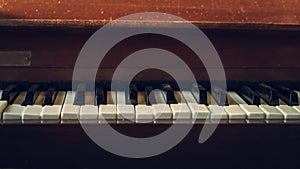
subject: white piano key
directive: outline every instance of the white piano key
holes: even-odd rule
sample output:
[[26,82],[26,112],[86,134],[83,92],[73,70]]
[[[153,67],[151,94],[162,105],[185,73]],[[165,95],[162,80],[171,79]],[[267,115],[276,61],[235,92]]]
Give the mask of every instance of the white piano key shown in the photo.
[[168,106],[170,105],[164,104],[153,104],[152,107],[153,107],[155,119],[164,120],[171,120],[173,116],[173,113],[170,107]]
[[29,105],[27,106],[26,106],[22,114],[22,120],[37,120],[41,119],[41,115],[43,107],[40,105]]
[[208,98],[210,98],[211,105],[208,106],[209,111],[211,112],[210,115],[210,119],[212,120],[216,120],[218,119],[223,120],[227,120],[228,118],[228,114],[225,110],[224,107],[226,106],[222,106],[216,105],[213,103],[217,103],[211,94],[212,93],[208,93]]
[[9,105],[3,113],[3,120],[20,120],[22,119],[22,115],[25,108],[25,106],[22,106],[18,104],[11,104],[13,105]]
[[177,104],[171,104],[170,107],[173,113],[173,119],[191,119],[191,112],[187,104],[185,103],[179,103]]
[[126,92],[124,91],[117,91],[116,94],[117,103],[116,101],[117,107],[117,119],[120,120],[126,120],[124,119],[130,120],[134,120],[135,118],[135,113],[134,106],[132,105],[126,104]]
[[125,91],[117,91],[116,95],[117,94],[116,96],[117,100],[116,104],[119,105],[123,105],[121,104],[125,105],[126,103],[126,95]]
[[153,90],[152,93],[153,91],[153,95],[155,99],[157,105],[158,104],[166,104],[166,101],[163,95],[163,92],[160,90]]
[[71,104],[64,104],[62,110],[61,115],[61,119],[64,120],[71,120],[78,119],[78,116],[77,116],[80,111],[80,106]]
[[192,114],[192,118],[195,119],[205,119],[209,117],[210,113],[210,112],[206,106],[207,105],[202,104],[198,104],[192,93],[189,91],[182,91],[182,95],[187,103],[190,109]]
[[37,120],[41,119],[42,112],[43,108],[42,106],[43,100],[45,96],[45,92],[40,92],[35,101],[33,105],[27,105],[24,110],[22,115],[22,119],[23,121],[26,120]]
[[62,108],[66,94],[66,92],[62,91],[58,91],[57,95],[54,101],[54,105],[45,105],[43,108],[41,115],[41,119],[44,120],[59,120],[59,119],[61,115]]
[[294,106],[292,107],[296,110],[300,113],[300,105],[298,106]]
[[228,90],[227,95],[233,99],[236,104],[248,104],[235,92],[229,91]]
[[65,99],[64,104],[72,104],[70,105],[74,104],[75,97],[76,95],[76,91],[67,91],[67,93]]
[[62,105],[55,105],[51,106],[47,105],[43,107],[41,114],[41,119],[44,120],[59,120],[60,115],[62,107]]
[[178,103],[179,104],[171,104],[170,106],[173,113],[173,119],[191,119],[192,114],[190,110],[184,97],[181,92],[174,92],[175,97]]
[[182,95],[184,98],[187,104],[188,103],[197,103],[197,102],[193,95],[190,91],[182,91],[182,93],[181,91]]
[[166,103],[166,101],[161,90],[152,90],[151,94],[152,93],[155,100],[155,104],[152,104],[152,107],[154,111],[154,118],[158,120],[171,120],[173,115],[173,113],[170,107]]
[[205,119],[209,118],[210,114],[210,112],[207,107],[207,106],[203,104],[193,103],[188,103],[188,105],[192,113],[192,118],[195,119]]
[[258,106],[254,105],[240,104],[241,109],[244,110],[245,114],[246,112],[247,118],[247,119],[252,120],[256,120],[257,118],[257,120],[261,119],[265,119],[265,114],[261,109],[260,110]]
[[85,93],[85,105],[94,105],[95,103],[95,92],[87,91]]
[[228,118],[231,119],[246,119],[246,115],[244,111],[237,105],[231,105],[227,106],[224,106],[225,111],[228,113]]
[[76,105],[72,105],[74,104],[75,97],[76,95],[76,91],[67,91],[67,93],[65,97],[64,103],[61,113],[61,119],[64,120],[71,120],[78,119],[78,116],[77,116],[80,110],[80,106]]
[[0,90],[0,100],[2,98],[2,94],[3,90]]
[[21,105],[25,98],[26,92],[24,91],[20,92],[19,94],[15,100],[13,104],[20,105]]
[[210,119],[214,120],[215,119],[225,120],[228,119],[228,114],[225,110],[224,107],[226,106],[213,105],[209,105],[208,108],[209,109],[211,113],[210,114]]
[[0,100],[0,114],[2,114],[6,108],[8,104],[6,100],[4,101],[5,100]]
[[45,97],[46,92],[40,92],[36,99],[34,103],[34,105],[42,105],[43,101]]
[[283,121],[284,117],[283,115],[275,106],[263,105],[259,105],[259,107],[266,115],[266,119],[269,120],[275,120],[282,119]]
[[117,110],[116,112],[117,108],[116,105],[111,104],[109,105],[100,105],[99,108],[99,119],[102,120],[104,119],[109,120],[116,120],[117,114]]
[[64,103],[64,101],[66,96],[66,92],[62,91],[58,91],[57,95],[54,102],[54,105],[63,105]]
[[295,109],[291,106],[287,105],[280,105],[275,107],[284,115],[284,119],[286,120],[295,119],[300,119],[300,113]]
[[116,92],[117,93],[116,91],[107,91],[107,104],[112,104],[116,105],[117,103],[117,99],[116,94],[117,96]]
[[121,104],[117,104],[117,119],[121,120],[125,120],[125,119],[134,121],[135,119],[135,113],[134,106],[132,105]]
[[150,122],[154,120],[154,108],[152,106],[142,105],[137,105],[136,107],[135,105],[136,116],[136,120],[137,122],[142,121]]
[[98,118],[98,106],[90,105],[84,105],[80,107],[80,119],[95,120],[99,119]]

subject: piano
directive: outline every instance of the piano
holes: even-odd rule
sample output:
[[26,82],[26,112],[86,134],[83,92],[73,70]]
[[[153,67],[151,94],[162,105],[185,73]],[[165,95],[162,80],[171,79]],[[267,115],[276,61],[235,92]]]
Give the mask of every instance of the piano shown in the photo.
[[[296,1],[278,1],[274,0],[262,1],[241,0],[219,1],[210,0],[148,1],[150,0],[121,2],[102,0],[54,1],[38,0],[0,1],[0,111],[1,115],[0,126],[0,167],[8,168],[98,168],[102,167],[159,168],[282,168],[299,168],[300,118],[300,68],[298,63],[300,55],[300,4]],[[203,31],[218,52],[226,77],[226,90],[219,88],[211,88],[210,80],[204,64],[195,58],[195,53],[179,41],[168,37],[156,34],[143,34],[127,38],[119,42],[106,54],[97,71],[94,89],[84,82],[72,83],[74,66],[77,58],[86,41],[100,28],[118,18],[130,14],[149,11],[169,13],[186,19]],[[103,126],[109,125],[122,134],[138,138],[145,138],[161,134],[173,125],[180,127],[193,124],[192,128],[184,139],[170,150],[156,156],[145,158],[127,158],[110,153],[96,144],[82,128],[81,123]],[[145,70],[138,73],[130,83],[129,87],[115,91],[111,89],[112,78],[115,70],[122,61],[132,53],[146,48],[160,48],[176,54],[187,64],[197,81],[180,90],[176,81],[169,73],[154,69]],[[198,141],[203,126],[215,125],[215,119],[219,122],[217,128],[209,139],[201,145]],[[146,27],[148,21],[140,25],[133,21],[128,21],[131,28]],[[218,114],[212,113],[213,107],[221,107],[223,111]],[[155,110],[158,105],[164,105],[164,111]],[[124,79],[118,79],[121,87],[125,83]],[[175,30],[166,24],[165,30]],[[98,133],[104,137],[108,133]],[[124,119],[123,113],[130,119]],[[122,23],[117,28],[122,30]],[[108,124],[103,124],[105,118]],[[160,22],[159,18],[153,22]],[[119,147],[126,146],[120,143]]]

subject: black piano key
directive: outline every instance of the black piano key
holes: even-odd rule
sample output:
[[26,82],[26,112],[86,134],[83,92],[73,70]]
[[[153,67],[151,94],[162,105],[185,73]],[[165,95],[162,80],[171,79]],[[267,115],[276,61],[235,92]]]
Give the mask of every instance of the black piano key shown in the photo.
[[25,106],[29,105],[33,105],[40,92],[39,89],[39,85],[32,85],[26,92],[24,101],[23,102],[21,105]]
[[49,88],[46,93],[44,98],[42,106],[43,104],[43,106],[46,105],[53,105],[55,101],[57,95],[57,91],[53,88]]
[[286,103],[291,106],[295,106],[299,105],[298,98],[298,96],[296,92],[292,90],[287,87],[283,86],[277,86],[276,89],[278,90],[278,94],[281,99]]
[[85,96],[86,88],[86,84],[82,83],[78,85],[77,88],[77,89],[74,101],[74,105],[85,105]]
[[163,84],[162,89],[165,93],[167,104],[177,104],[177,101],[175,97],[174,92],[171,86],[172,85],[167,84]]
[[1,98],[1,100],[5,100],[9,103],[7,104],[12,104],[17,97],[19,92],[20,92],[18,86],[16,85],[11,85],[9,86],[3,90]]
[[279,105],[279,100],[278,91],[270,86],[266,84],[261,83],[257,86],[256,90],[257,92],[261,97],[262,98],[263,98],[265,102],[271,106],[274,106]]
[[201,85],[197,83],[195,84],[194,84],[192,88],[192,92],[194,96],[199,104],[203,104],[208,105],[207,98],[207,90]]
[[145,89],[145,97],[146,105],[150,105],[154,103],[154,101],[150,99],[150,94],[152,90],[152,86],[146,86]]
[[212,87],[212,97],[214,98],[218,105],[223,106],[228,106],[228,100],[226,92],[222,89],[218,87],[214,87],[213,89]]
[[96,100],[95,98],[96,103],[95,104],[99,106],[100,105],[105,105],[106,103],[107,97],[106,92],[103,87],[98,87],[96,90]]
[[131,84],[129,88],[129,100],[132,105],[137,105],[138,103],[138,93],[137,86],[135,84]]
[[260,105],[260,98],[259,94],[258,94],[249,87],[247,86],[242,86],[237,92],[246,103],[250,105]]

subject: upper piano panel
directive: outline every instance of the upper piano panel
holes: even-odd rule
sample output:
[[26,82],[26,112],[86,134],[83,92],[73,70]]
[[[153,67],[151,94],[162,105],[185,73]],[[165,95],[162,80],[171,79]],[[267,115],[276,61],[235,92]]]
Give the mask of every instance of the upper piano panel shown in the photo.
[[[272,0],[257,1],[249,0],[196,0],[164,0],[160,1],[146,0],[117,1],[113,0],[25,0],[5,0],[0,2],[0,17],[2,25],[8,24],[15,25],[25,25],[27,24],[36,26],[40,24],[48,25],[63,24],[70,26],[99,26],[123,16],[140,12],[162,12],[177,15],[201,27],[222,28],[237,28],[242,27],[255,28],[270,29],[268,28],[279,29],[285,25],[287,29],[295,29],[290,26],[296,25],[300,25],[300,3],[295,0],[286,1]],[[18,20],[22,18],[22,22],[14,22]]]
[[[264,1],[242,0],[190,0],[166,1],[140,0],[126,1],[102,0],[6,0],[0,1],[0,81],[51,81],[72,80],[73,67],[81,49],[90,36],[103,25],[122,16],[139,12],[164,12],[179,16],[193,23],[203,30],[211,41],[219,54],[228,80],[287,80],[300,81],[300,66],[299,61],[300,53],[299,49],[300,43],[300,3],[296,1],[288,1],[268,0]],[[171,51],[181,57],[190,67],[198,80],[208,80],[207,72],[201,61],[195,59],[194,54],[177,41],[160,36],[141,35],[129,38],[120,42],[105,57],[102,64],[104,70],[98,71],[97,80],[110,80],[117,65],[127,56],[133,52],[141,49],[159,47]],[[172,80],[169,76],[153,70],[139,76],[141,80]],[[148,25],[130,21],[115,26],[146,26]],[[170,24],[165,23],[167,29],[173,29]],[[160,22],[159,18],[155,20],[150,22]]]

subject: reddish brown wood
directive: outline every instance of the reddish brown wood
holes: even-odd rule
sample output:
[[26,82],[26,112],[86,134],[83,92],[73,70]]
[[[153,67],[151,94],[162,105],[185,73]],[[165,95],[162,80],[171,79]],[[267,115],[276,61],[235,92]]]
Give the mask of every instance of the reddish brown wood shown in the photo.
[[[266,1],[238,0],[223,1],[219,0],[204,0],[196,1],[192,0],[164,1],[134,1],[80,0],[69,0],[65,1],[59,0],[48,1],[44,0],[22,0],[10,1],[6,0],[0,2],[0,34],[1,38],[0,45],[0,51],[13,51],[28,50],[32,52],[32,64],[29,68],[10,67],[1,67],[0,76],[2,81],[44,81],[71,80],[74,65],[81,48],[88,39],[100,26],[109,21],[125,15],[138,12],[153,11],[165,12],[178,15],[205,28],[205,32],[210,39],[220,55],[225,71],[228,80],[299,80],[299,66],[298,62],[300,54],[299,48],[300,44],[299,21],[300,7],[298,1],[284,1],[270,0]],[[106,56],[102,66],[104,71],[98,71],[97,80],[110,80],[115,67],[127,56],[133,52],[144,48],[155,47],[167,49],[179,55],[193,70],[198,80],[208,80],[207,74],[202,63],[196,57],[193,53],[176,41],[160,37],[148,37],[142,36],[124,41],[114,47]],[[149,72],[138,78],[142,80],[170,79],[162,74]],[[283,25],[288,27],[280,27]],[[144,43],[147,38],[147,43]]]
[[298,25],[300,22],[300,3],[296,0],[285,1],[271,0],[261,0],[257,1],[249,0],[194,0],[164,0],[160,1],[146,0],[142,1],[138,0],[122,1],[108,0],[4,0],[0,2],[0,18],[6,18],[39,19],[74,19],[85,20],[89,19],[96,20],[112,20],[125,15],[140,12],[163,12],[177,15],[190,21],[199,22],[233,23],[249,23],[280,24],[287,24]]

